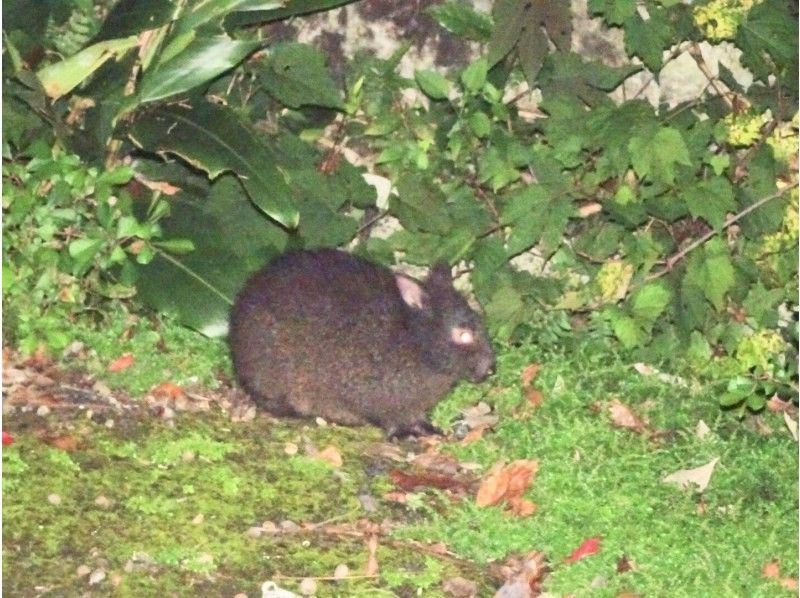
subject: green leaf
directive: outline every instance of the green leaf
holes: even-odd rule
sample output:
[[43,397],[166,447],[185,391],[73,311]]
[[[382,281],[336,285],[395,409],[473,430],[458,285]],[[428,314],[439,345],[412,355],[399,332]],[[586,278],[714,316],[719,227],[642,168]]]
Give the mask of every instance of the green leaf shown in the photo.
[[669,127],[663,127],[653,136],[636,136],[631,139],[628,145],[632,164],[638,175],[644,178],[649,178],[655,182],[671,184],[675,181],[675,164],[690,165],[689,153],[680,131]]
[[[570,52],[557,52],[546,57],[538,78],[538,82],[545,96],[550,97],[557,95],[561,97],[578,98],[587,105],[591,107],[609,103],[606,92],[613,90],[631,75],[641,70],[642,65],[630,65],[616,68],[606,66],[599,62],[584,61],[580,55]],[[636,102],[625,103],[635,106]]]
[[702,218],[716,229],[720,229],[725,222],[727,213],[735,211],[736,205],[733,194],[733,188],[726,178],[716,176],[709,179],[700,181],[682,190],[681,194],[685,197],[686,204],[692,216],[696,218]]
[[609,320],[613,331],[615,335],[625,348],[630,349],[643,344],[646,340],[643,332],[632,317],[625,315],[617,307],[609,307],[604,313]]
[[470,127],[475,135],[480,138],[488,137],[491,131],[491,121],[487,115],[483,112],[476,112],[469,116],[468,122]]
[[471,63],[461,74],[461,79],[467,91],[474,93],[479,92],[485,84],[488,71],[488,66],[485,58],[481,58]]
[[140,101],[144,103],[162,99],[186,92],[194,88],[207,83],[222,73],[234,67],[261,45],[259,41],[243,41],[233,40],[225,36],[195,38],[185,49],[172,59],[150,68],[143,76],[138,95]]
[[429,6],[426,10],[440,25],[458,37],[480,42],[488,42],[492,32],[492,20],[484,13],[478,12],[471,7],[459,1],[450,0],[442,4]]
[[655,72],[659,71],[663,65],[663,52],[668,49],[675,38],[675,32],[667,17],[666,10],[648,4],[648,10],[651,18],[645,22],[637,12],[625,21],[624,27],[625,45],[626,53],[630,56],[638,56],[649,69]]
[[[250,202],[236,178],[230,175],[222,175],[211,187],[210,192],[205,189],[196,189],[191,185],[181,185],[192,192],[182,191],[171,198],[171,215],[161,221],[167,241],[158,242],[159,250],[150,264],[140,267],[136,284],[139,298],[163,313],[172,314],[182,323],[209,336],[220,336],[226,332],[228,316],[234,297],[249,275],[270,259],[285,249],[288,237],[286,233],[260,213]],[[194,245],[194,251],[175,254],[176,240],[179,249]],[[152,173],[153,180],[163,180],[163,175]]]
[[542,241],[547,251],[553,253],[560,243],[569,218],[575,213],[569,197],[552,198],[548,189],[540,185],[530,185],[514,195],[502,210],[501,222],[512,226],[512,231],[508,239],[507,250],[509,256],[517,255]]
[[344,106],[341,91],[333,81],[325,64],[325,55],[320,51],[305,44],[297,43],[279,43],[273,47],[265,63],[259,79],[269,93],[282,103],[293,108],[309,105],[340,109]]
[[406,230],[445,234],[451,231],[452,223],[446,208],[445,199],[441,193],[420,176],[411,175],[401,178],[397,183],[398,196],[390,196],[390,212],[397,217]]
[[74,262],[72,270],[74,275],[79,276],[86,272],[91,265],[93,259],[103,246],[105,242],[101,239],[92,239],[86,238],[84,239],[78,239],[71,242],[68,247],[68,253],[73,258]]
[[631,308],[632,314],[636,320],[643,320],[649,323],[655,322],[662,313],[671,300],[672,293],[666,286],[657,282],[646,284],[633,295]]
[[515,46],[518,40],[524,24],[523,18],[524,6],[519,0],[497,0],[493,5],[492,12],[495,24],[488,47],[487,66],[492,67],[505,58]]
[[636,14],[636,0],[589,0],[588,7],[592,14],[602,14],[607,23],[613,25],[621,25],[629,18]]
[[744,22],[738,28],[735,42],[737,47],[742,50],[742,63],[752,70],[758,79],[766,83],[771,75],[781,75],[784,83],[797,94],[798,50],[798,22],[796,14],[791,14],[788,3],[781,0],[766,0],[753,6]]
[[119,58],[130,49],[138,45],[138,40],[136,36],[111,40],[96,43],[82,50],[76,54],[66,59],[47,66],[38,71],[37,75],[45,91],[49,97],[56,99],[69,92],[86,79],[106,62],[113,57]]
[[227,171],[232,171],[240,178],[252,201],[266,214],[288,227],[294,227],[298,225],[299,213],[292,200],[293,192],[279,166],[275,152],[263,142],[263,136],[256,135],[252,129],[238,120],[230,109],[201,101],[193,108],[176,105],[164,107],[147,114],[132,127],[129,135],[138,146],[148,151],[179,155],[194,166],[203,170],[213,179]]
[[716,238],[709,241],[706,247],[703,265],[705,279],[702,287],[705,296],[718,311],[722,311],[725,306],[725,297],[728,291],[735,285],[735,272],[728,251],[723,242]]
[[417,70],[415,73],[415,80],[422,91],[430,98],[436,100],[442,100],[447,99],[450,88],[450,83],[442,74],[429,70]]

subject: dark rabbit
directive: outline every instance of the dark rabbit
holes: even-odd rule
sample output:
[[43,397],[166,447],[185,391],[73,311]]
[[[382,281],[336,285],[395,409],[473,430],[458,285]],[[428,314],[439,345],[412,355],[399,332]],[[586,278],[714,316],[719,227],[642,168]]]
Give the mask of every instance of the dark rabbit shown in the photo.
[[447,264],[434,265],[427,279],[420,283],[356,256],[338,250],[324,249],[284,254],[252,277],[238,295],[231,316],[230,343],[238,380],[251,397],[275,415],[321,416],[327,420],[349,425],[371,423],[382,427],[390,436],[433,432],[424,415],[460,378],[479,382],[491,373],[495,359],[480,318],[454,288]]

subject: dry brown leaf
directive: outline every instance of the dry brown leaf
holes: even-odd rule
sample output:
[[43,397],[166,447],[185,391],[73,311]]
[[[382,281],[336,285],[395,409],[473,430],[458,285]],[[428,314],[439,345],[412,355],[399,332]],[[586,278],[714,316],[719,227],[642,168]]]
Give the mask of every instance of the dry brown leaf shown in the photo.
[[326,462],[336,468],[342,467],[343,461],[341,455],[338,449],[332,445],[330,445],[319,452],[316,458]]
[[538,408],[542,404],[544,399],[544,395],[539,390],[535,389],[529,389],[526,394],[526,398],[530,405],[534,408]]
[[666,476],[661,480],[665,483],[674,483],[679,485],[684,489],[688,489],[693,485],[697,486],[698,491],[703,492],[708,485],[719,458],[715,458],[710,462],[702,466],[697,468],[681,470]]
[[530,386],[536,377],[540,368],[540,364],[536,363],[532,363],[524,369],[521,375],[521,379],[523,387],[527,387]]
[[481,507],[495,505],[504,500],[520,499],[530,483],[531,479],[538,470],[538,460],[517,460],[506,466],[503,462],[495,464],[481,483],[476,498],[476,504]]
[[523,498],[513,498],[508,500],[508,503],[510,512],[519,517],[526,517],[535,513],[538,507],[533,502]]
[[784,411],[783,415],[784,421],[791,435],[795,442],[798,442],[798,422],[790,417],[788,413]]
[[478,588],[477,584],[469,580],[459,577],[454,577],[444,581],[442,587],[443,592],[453,598],[474,598],[478,596]]
[[467,445],[481,439],[484,433],[487,428],[477,428],[469,431],[459,443],[463,446]]
[[628,406],[622,403],[617,399],[613,399],[608,407],[613,425],[617,427],[628,429],[640,434],[646,430],[647,426],[646,421],[641,418]]
[[408,473],[398,470],[393,470],[390,474],[390,478],[395,485],[402,490],[409,492],[421,488],[435,488],[443,490],[466,490],[466,484],[463,482],[450,476],[426,472],[416,473]]
[[379,566],[377,558],[378,538],[378,534],[370,534],[367,540],[368,557],[365,569],[365,575],[370,576],[377,576],[379,572]]

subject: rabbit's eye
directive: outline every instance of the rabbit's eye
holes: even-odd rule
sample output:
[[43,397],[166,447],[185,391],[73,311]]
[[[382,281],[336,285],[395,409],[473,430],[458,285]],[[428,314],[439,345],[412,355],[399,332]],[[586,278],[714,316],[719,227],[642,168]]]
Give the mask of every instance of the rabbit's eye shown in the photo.
[[466,345],[474,343],[474,334],[472,330],[467,328],[456,327],[451,330],[451,337],[454,343],[461,345]]

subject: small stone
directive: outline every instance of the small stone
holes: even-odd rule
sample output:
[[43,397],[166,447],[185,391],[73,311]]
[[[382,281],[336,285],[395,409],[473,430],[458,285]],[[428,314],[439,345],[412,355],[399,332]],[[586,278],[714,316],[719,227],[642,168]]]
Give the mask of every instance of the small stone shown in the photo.
[[107,385],[100,381],[97,381],[93,384],[92,389],[93,391],[102,397],[106,398],[111,397],[112,393],[110,389]]
[[95,585],[103,581],[106,577],[106,573],[104,569],[100,568],[94,570],[91,574],[89,578],[89,585]]
[[314,579],[310,578],[305,578],[300,582],[299,589],[300,593],[305,596],[312,596],[316,594],[317,590],[317,583]]
[[45,405],[42,405],[38,407],[36,411],[36,415],[42,417],[49,415],[50,411],[49,407]]
[[194,452],[190,450],[188,450],[183,453],[181,457],[182,461],[187,463],[190,462],[194,461],[194,460],[196,456]]
[[60,505],[62,501],[60,495],[56,494],[50,494],[47,498],[48,502],[53,505]]
[[334,579],[343,579],[349,577],[349,567],[345,564],[339,564],[335,569],[333,575]]
[[290,442],[285,444],[284,450],[285,454],[290,455],[288,456],[293,456],[297,454],[299,450],[299,448],[297,444]]
[[84,577],[90,574],[91,572],[91,568],[86,565],[82,565],[77,568],[76,573],[78,577]]
[[104,426],[108,429],[112,429],[115,425],[115,421],[114,420],[109,418],[104,422]]
[[108,508],[113,504],[112,500],[103,495],[99,495],[94,502],[97,506],[104,508]]
[[198,513],[191,521],[191,523],[195,525],[199,525],[203,523],[204,521],[204,516],[202,513]]
[[291,532],[296,531],[300,528],[296,523],[290,520],[284,520],[279,523],[279,527],[282,531]]
[[247,529],[246,535],[249,537],[256,538],[262,537],[264,531],[261,527],[257,526],[253,526]]
[[274,522],[267,520],[262,523],[261,527],[262,533],[269,533],[273,534],[278,532],[279,530],[278,526]]
[[83,352],[85,345],[82,341],[72,341],[64,350],[62,355],[66,358],[76,356]]
[[326,420],[320,417],[316,417],[315,419],[315,423],[316,423],[318,427],[327,427],[328,423]]

